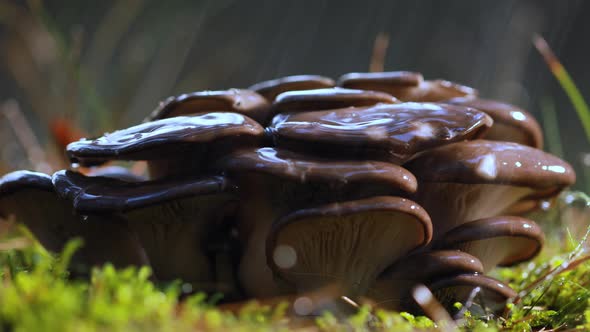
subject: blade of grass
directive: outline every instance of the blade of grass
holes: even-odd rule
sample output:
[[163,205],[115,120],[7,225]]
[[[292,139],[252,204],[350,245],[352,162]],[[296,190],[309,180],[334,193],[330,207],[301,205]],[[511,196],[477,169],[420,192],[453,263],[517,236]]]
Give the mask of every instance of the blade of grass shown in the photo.
[[560,157],[563,157],[563,148],[560,135],[558,120],[555,109],[555,105],[553,100],[549,98],[543,98],[540,105],[541,109],[543,129],[546,137],[546,142],[548,146],[548,150],[552,153]]
[[590,109],[579,90],[573,81],[570,75],[559,61],[545,40],[540,35],[535,35],[533,38],[533,43],[543,57],[549,68],[560,84],[568,96],[573,106],[576,111],[584,129],[588,142],[590,142]]

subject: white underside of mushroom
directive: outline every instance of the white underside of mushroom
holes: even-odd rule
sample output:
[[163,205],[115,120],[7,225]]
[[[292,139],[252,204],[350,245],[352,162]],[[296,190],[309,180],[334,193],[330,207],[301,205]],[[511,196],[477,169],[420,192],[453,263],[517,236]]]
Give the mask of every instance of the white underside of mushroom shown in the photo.
[[291,223],[283,227],[277,237],[275,249],[292,247],[296,255],[293,267],[281,269],[282,278],[293,285],[299,293],[337,284],[340,294],[354,297],[364,294],[370,285],[383,270],[409,251],[422,243],[424,239],[424,228],[414,217],[401,213],[376,211],[337,217],[317,217]]
[[515,202],[533,192],[531,188],[497,184],[471,184],[449,183],[423,182],[419,184],[419,190],[414,200],[422,206],[431,216],[434,228],[434,239],[438,238],[451,229],[471,221],[499,215]]
[[456,245],[455,248],[472,255],[478,258],[484,266],[484,273],[489,271],[503,262],[518,261],[532,256],[537,249],[539,244],[537,241],[521,237],[509,236],[500,236],[479,240],[471,241]]

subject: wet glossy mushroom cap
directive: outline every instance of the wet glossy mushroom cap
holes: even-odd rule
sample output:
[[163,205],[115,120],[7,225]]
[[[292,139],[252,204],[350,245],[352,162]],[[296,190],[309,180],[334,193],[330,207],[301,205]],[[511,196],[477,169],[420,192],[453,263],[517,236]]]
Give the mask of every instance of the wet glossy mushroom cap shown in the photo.
[[264,147],[266,148],[254,148],[239,150],[223,158],[217,162],[215,167],[231,173],[259,173],[301,183],[324,182],[343,185],[347,184],[360,183],[364,185],[383,184],[407,193],[415,192],[417,184],[415,177],[408,171],[400,166],[385,162],[378,161],[336,160],[306,155],[278,148]]
[[203,169],[208,160],[219,154],[246,146],[259,146],[265,131],[261,125],[246,116],[235,113],[208,113],[208,114],[185,117],[176,117],[145,123],[122,130],[107,134],[94,140],[82,140],[69,144],[67,150],[70,160],[74,163],[91,166],[110,160],[147,160],[152,178],[160,178],[176,174],[194,174]]
[[236,113],[210,113],[202,115],[187,117],[176,117],[145,123],[111,133],[107,133],[103,136],[93,140],[86,139],[68,144],[67,151],[72,162],[88,165],[94,164],[104,160],[150,160],[168,157],[172,157],[180,152],[189,150],[196,145],[202,146],[223,138],[231,138],[244,140],[259,138],[263,132],[262,127],[250,118]]
[[435,239],[451,229],[467,222],[499,215],[509,207],[523,198],[533,198],[538,199],[554,196],[567,186],[575,182],[575,173],[571,166],[559,158],[537,149],[515,143],[480,140],[475,140],[451,144],[427,151],[404,166],[416,176],[419,182],[418,190],[414,198],[420,204],[432,215],[436,230]]
[[422,75],[418,73],[401,71],[395,72],[369,73],[353,73],[342,75],[338,81],[338,85],[346,88],[370,90],[386,92],[403,101],[426,102],[435,102],[457,97],[461,97],[471,95],[478,95],[475,89],[445,80],[434,80],[424,81]]
[[524,218],[512,216],[499,216],[469,222],[449,231],[433,245],[438,249],[457,249],[478,257],[483,264],[486,272],[497,266],[511,266],[529,260],[538,254],[542,247],[544,240],[542,229],[534,222]]
[[288,76],[271,80],[260,82],[249,87],[248,89],[255,91],[266,98],[268,100],[272,102],[278,94],[288,91],[304,90],[328,88],[334,87],[335,83],[331,78],[317,75],[295,75],[293,76]]
[[189,197],[222,193],[230,193],[236,189],[234,185],[222,176],[202,176],[186,177],[138,182],[131,182],[114,178],[85,176],[76,172],[63,170],[53,174],[53,183],[58,194],[62,197],[71,201],[75,210],[83,214],[121,213],[141,208]]
[[459,302],[464,304],[470,297],[475,288],[479,287],[480,290],[474,298],[474,302],[495,312],[503,310],[507,301],[517,295],[515,291],[507,285],[494,278],[479,274],[464,274],[440,279],[427,284],[426,286],[431,289],[434,294],[441,303],[447,307],[451,307],[454,303]]
[[458,105],[472,107],[484,111],[493,118],[494,124],[485,136],[486,140],[508,141],[530,146],[541,149],[543,145],[543,137],[541,127],[531,114],[513,105],[497,101],[470,97],[460,97],[451,99],[444,102]]
[[179,116],[194,115],[213,112],[229,112],[243,114],[259,122],[264,121],[268,118],[268,113],[270,105],[264,97],[254,91],[239,89],[229,89],[231,90],[193,92],[174,97],[170,97],[161,103],[145,121],[150,121]]
[[417,284],[421,284],[445,277],[469,273],[483,273],[484,269],[482,263],[475,257],[467,253],[457,250],[435,250],[433,251],[420,252],[406,256],[395,263],[384,271],[373,285],[367,297],[374,301],[381,307],[395,310],[399,310],[410,301],[410,292]]
[[334,284],[339,286],[343,295],[355,297],[363,295],[383,270],[411,250],[427,244],[430,240],[432,229],[429,216],[420,206],[409,200],[397,197],[380,196],[361,200],[330,204],[322,207],[299,210],[282,218],[274,223],[267,242],[267,256],[268,264],[278,277],[299,292],[311,290]]
[[389,104],[398,103],[397,99],[387,93],[364,90],[358,90],[339,88],[330,88],[326,89],[305,90],[297,91],[291,91],[283,93],[277,96],[272,106],[273,114],[285,112],[326,110],[350,107],[369,106],[381,103]]
[[235,203],[234,191],[235,187],[223,177],[188,177],[140,182],[127,182],[112,178],[88,177],[72,171],[61,171],[54,174],[53,179],[58,194],[73,203],[75,210],[82,214],[99,215],[115,215],[125,219],[130,228],[137,234],[139,241],[144,249],[157,278],[163,280],[181,279],[188,282],[211,282],[213,278],[209,259],[206,254],[205,240],[222,222],[227,215],[233,213],[232,207]]
[[52,251],[59,251],[65,243],[64,234],[60,231],[66,221],[72,219],[66,205],[59,202],[54,192],[50,176],[42,173],[27,171],[17,171],[6,174],[0,179],[0,217],[6,219],[12,215],[16,216],[16,221],[26,225],[44,247]]
[[482,112],[471,108],[449,105],[425,103],[405,103],[388,105],[383,104],[367,107],[286,114],[276,115],[267,131],[273,138],[277,146],[303,151],[323,156],[336,156],[340,158],[356,158],[382,160],[397,163],[402,163],[410,159],[423,150],[459,141],[481,137],[492,124],[491,118]]
[[82,237],[84,241],[84,247],[78,251],[74,259],[74,263],[82,262],[92,265],[102,264],[108,260],[120,267],[146,264],[146,258],[134,236],[124,225],[100,218],[84,218],[75,214],[67,201],[59,199],[55,192],[50,176],[41,173],[25,171],[18,171],[4,175],[0,180],[0,217],[7,217],[13,214],[17,221],[26,225],[44,247],[52,252],[60,252],[68,240],[77,237]]
[[275,148],[261,148],[259,149],[245,149],[231,153],[216,163],[214,168],[224,171],[237,182],[240,188],[241,203],[238,213],[238,230],[245,249],[240,266],[240,276],[243,286],[249,294],[259,297],[275,295],[279,291],[270,287],[274,284],[271,273],[266,264],[264,244],[273,221],[284,215],[295,210],[343,200],[359,199],[379,195],[387,195],[409,193],[416,191],[416,181],[413,175],[399,166],[384,162],[374,161],[338,161],[310,156]]

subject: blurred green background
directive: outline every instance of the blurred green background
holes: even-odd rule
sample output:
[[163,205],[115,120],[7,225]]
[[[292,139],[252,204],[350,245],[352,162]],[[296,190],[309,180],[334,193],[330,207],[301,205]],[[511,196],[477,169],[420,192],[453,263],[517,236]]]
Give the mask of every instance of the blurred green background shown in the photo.
[[159,1],[137,0],[109,1],[28,1],[0,0],[0,125],[0,172],[23,168],[48,171],[64,166],[59,147],[59,133],[64,134],[63,122],[73,133],[66,137],[91,136],[138,123],[166,96],[195,90],[246,87],[258,81],[293,74],[321,74],[333,77],[352,71],[367,71],[376,36],[380,34],[388,41],[384,70],[412,70],[422,72],[426,78],[444,78],[478,88],[483,96],[511,102],[530,111],[546,126],[558,128],[556,132],[546,131],[546,148],[570,161],[579,171],[578,187],[590,189],[590,157],[584,157],[590,149],[579,120],[565,94],[532,44],[531,39],[537,33],[545,37],[586,98],[590,100],[590,44],[590,1],[520,0],[471,0],[362,1],[344,0],[285,1],[261,0]]

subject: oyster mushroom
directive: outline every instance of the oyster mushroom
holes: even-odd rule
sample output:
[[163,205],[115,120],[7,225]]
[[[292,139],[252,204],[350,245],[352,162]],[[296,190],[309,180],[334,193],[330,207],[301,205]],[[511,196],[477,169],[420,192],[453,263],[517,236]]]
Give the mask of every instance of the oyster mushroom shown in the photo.
[[413,198],[427,210],[432,217],[437,239],[451,229],[471,221],[499,215],[520,200],[530,198],[541,199],[553,196],[575,181],[575,173],[569,164],[559,158],[537,149],[515,143],[481,140],[473,140],[451,144],[427,151],[405,165],[419,180],[418,190]]
[[454,142],[481,137],[492,124],[491,118],[484,113],[474,109],[449,105],[426,103],[403,103],[390,105],[382,104],[373,106],[321,111],[280,114],[276,116],[267,130],[277,146],[324,156],[328,155],[343,158],[383,160],[395,163],[404,163],[423,150]]
[[284,92],[289,91],[304,90],[328,88],[334,87],[335,83],[332,79],[324,76],[314,75],[294,75],[256,83],[247,89],[252,90],[262,95],[268,100],[272,102],[275,98],[275,97]]
[[484,111],[493,118],[494,122],[492,127],[485,136],[486,140],[508,141],[530,146],[541,149],[543,145],[543,138],[542,131],[539,124],[530,113],[513,105],[497,101],[468,97],[454,98],[444,102],[447,103],[475,108]]
[[363,90],[358,90],[339,88],[328,88],[324,89],[306,90],[285,92],[277,96],[273,104],[273,114],[285,112],[302,111],[309,111],[335,109],[356,106],[370,106],[381,103],[389,104],[398,103],[397,99],[390,95],[382,92]]
[[147,258],[132,231],[123,224],[99,217],[85,217],[74,214],[72,209],[68,202],[60,199],[55,192],[50,176],[42,173],[23,171],[17,171],[5,175],[0,180],[0,217],[7,218],[13,214],[17,222],[24,223],[45,248],[53,252],[60,252],[68,240],[75,237],[81,237],[84,241],[84,245],[74,257],[74,263],[86,263],[92,265],[98,265],[110,261],[115,265],[121,267],[129,265],[142,265],[147,264]]
[[544,236],[540,227],[534,222],[524,218],[512,216],[499,216],[469,222],[450,230],[434,244],[434,248],[447,249],[458,249],[479,258],[486,273],[497,266],[511,266],[529,260],[538,254],[542,247],[544,240]]
[[413,72],[401,71],[395,71],[393,72],[365,73],[351,73],[341,76],[338,81],[338,85],[345,88],[369,90],[386,92],[403,101],[424,102],[435,102],[457,97],[462,97],[470,95],[478,95],[475,89],[445,80],[424,80],[421,74]]
[[142,182],[128,182],[112,178],[98,177],[87,177],[79,173],[68,171],[61,171],[54,174],[53,179],[57,193],[62,197],[72,202],[76,211],[84,215],[114,216],[125,220],[127,225],[135,232],[148,257],[156,277],[161,280],[172,280],[178,278],[195,283],[208,283],[214,280],[212,265],[206,253],[206,241],[223,222],[224,217],[232,213],[231,206],[236,202],[232,192],[235,188],[230,182],[221,176],[198,177],[179,177],[172,179],[155,180]]
[[215,112],[229,112],[242,114],[262,123],[268,118],[268,113],[270,105],[264,97],[253,91],[240,89],[229,89],[231,90],[213,91],[202,91],[185,94],[175,97],[170,97],[161,103],[145,121],[151,121],[179,116],[194,115]]
[[415,286],[433,281],[440,278],[469,273],[483,273],[484,269],[482,263],[475,257],[467,253],[456,250],[435,250],[411,254],[401,259],[385,270],[371,288],[368,297],[381,307],[393,310],[401,310],[411,303],[411,291]]
[[[437,280],[426,284],[441,303],[447,307],[451,307],[455,302],[465,303],[475,293],[474,302],[487,309],[497,312],[502,311],[505,307],[507,301],[512,298],[516,297],[517,293],[509,286],[498,280],[481,274],[474,273],[472,274],[464,274],[443,278]],[[479,288],[479,292],[474,293],[475,288]]]
[[415,192],[416,182],[412,174],[401,167],[389,163],[374,161],[339,161],[303,155],[284,150],[272,148],[261,148],[236,151],[215,163],[215,168],[224,171],[237,182],[240,189],[240,205],[237,216],[239,232],[244,248],[239,270],[241,282],[247,293],[259,297],[276,295],[279,291],[274,285],[272,274],[266,263],[264,244],[273,221],[286,214],[298,209],[344,200],[357,199],[378,195],[385,195]]
[[202,170],[206,161],[214,155],[221,154],[241,147],[259,145],[265,130],[256,122],[246,116],[235,113],[209,113],[187,117],[176,117],[149,122],[107,134],[94,140],[82,140],[68,144],[67,151],[71,161],[87,166],[99,164],[109,160],[147,160],[151,178],[161,178],[171,174],[195,174]]
[[382,272],[390,265],[410,251],[425,245],[431,240],[432,227],[428,214],[417,204],[409,200],[398,197],[380,196],[360,200],[337,203],[296,211],[274,222],[267,243],[267,259],[269,265],[279,279],[299,292],[305,292],[336,284],[339,288],[338,294],[354,298],[363,295]]

